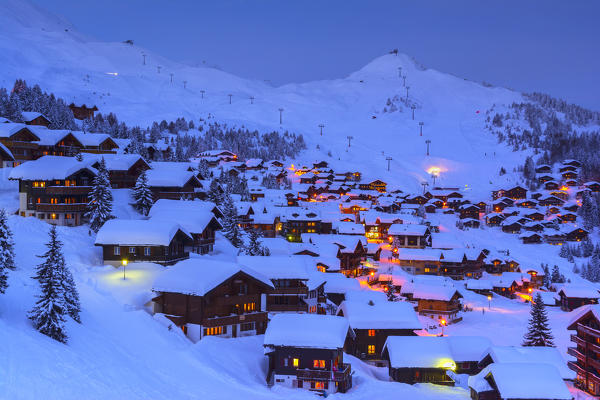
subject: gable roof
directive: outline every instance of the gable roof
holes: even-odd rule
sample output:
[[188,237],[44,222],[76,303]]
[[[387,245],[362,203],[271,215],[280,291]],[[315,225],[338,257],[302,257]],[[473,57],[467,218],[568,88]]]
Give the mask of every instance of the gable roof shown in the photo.
[[142,246],[168,246],[176,234],[181,231],[185,235],[192,241],[190,234],[175,222],[162,220],[139,220],[113,219],[108,221],[101,227],[96,236],[95,245],[105,245]]
[[423,328],[419,320],[412,304],[407,302],[391,302],[387,301],[381,302],[372,302],[370,305],[367,301],[347,300],[340,304],[337,314],[343,313],[343,316],[349,321],[351,329],[395,329],[418,330]]
[[93,175],[97,175],[97,170],[80,161],[73,157],[49,156],[44,156],[36,160],[28,161],[12,169],[9,175],[9,179],[36,180],[53,180],[58,179],[63,180],[84,169],[89,171]]
[[347,319],[337,316],[313,314],[276,314],[269,323],[264,338],[264,346],[283,346],[309,348],[330,349],[339,349],[343,348],[349,329],[349,324]]
[[445,337],[431,336],[388,336],[383,349],[388,352],[391,368],[436,368],[453,369],[457,366],[454,361],[447,341]]

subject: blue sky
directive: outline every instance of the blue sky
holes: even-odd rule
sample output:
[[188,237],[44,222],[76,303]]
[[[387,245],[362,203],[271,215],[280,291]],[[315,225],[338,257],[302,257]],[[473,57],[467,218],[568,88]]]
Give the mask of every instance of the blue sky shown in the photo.
[[597,21],[600,14],[600,1],[543,1],[450,1],[318,0],[228,0],[212,1],[190,0],[33,0],[39,5],[70,20],[79,31],[106,41],[134,40],[137,44],[175,60],[213,65],[242,77],[267,80],[277,84],[343,77],[393,48],[410,55],[426,66],[478,81],[485,81],[523,91],[542,91],[600,111],[600,25]]

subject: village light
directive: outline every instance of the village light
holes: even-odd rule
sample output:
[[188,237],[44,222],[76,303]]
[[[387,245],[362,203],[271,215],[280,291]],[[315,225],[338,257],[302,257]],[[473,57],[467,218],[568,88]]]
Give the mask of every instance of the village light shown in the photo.
[[442,329],[442,333],[441,335],[443,338],[444,334],[444,328],[446,325],[447,324],[445,319],[443,319],[440,321]]
[[491,301],[492,297],[493,296],[489,295],[487,297],[489,305],[488,306],[489,309],[491,309]]
[[123,280],[127,279],[126,278],[126,267],[128,263],[128,260],[127,259],[123,259],[121,263],[122,263],[123,267]]

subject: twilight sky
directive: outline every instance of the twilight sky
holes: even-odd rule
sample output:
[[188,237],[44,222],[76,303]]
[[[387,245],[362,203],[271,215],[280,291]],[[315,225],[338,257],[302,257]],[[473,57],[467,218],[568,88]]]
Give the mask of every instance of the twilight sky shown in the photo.
[[169,58],[194,64],[205,62],[242,77],[269,80],[274,84],[344,77],[393,48],[410,55],[426,66],[474,80],[488,82],[522,91],[542,91],[600,111],[600,2],[579,0],[508,0],[492,2],[477,0],[421,0],[414,2],[391,0],[226,0],[212,1],[178,0],[32,0],[37,4],[68,19],[80,31],[104,41],[134,40],[137,44]]

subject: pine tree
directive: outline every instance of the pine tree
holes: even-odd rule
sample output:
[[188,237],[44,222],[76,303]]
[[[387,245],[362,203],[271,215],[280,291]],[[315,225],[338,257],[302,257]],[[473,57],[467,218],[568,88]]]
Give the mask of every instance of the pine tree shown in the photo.
[[567,258],[569,254],[569,252],[568,245],[565,245],[561,246],[561,251],[560,249],[559,256],[562,258]]
[[563,275],[561,274],[557,265],[555,265],[552,270],[551,278],[551,282],[554,283],[564,283],[565,280]]
[[229,193],[225,193],[222,204],[221,203],[223,214],[223,232],[227,239],[231,242],[234,247],[239,248],[243,245],[241,228],[238,223],[238,219],[237,210],[232,198]]
[[208,200],[216,204],[220,204],[223,200],[223,194],[221,193],[221,189],[219,183],[216,179],[213,179],[210,184],[209,189],[207,196]]
[[244,251],[245,254],[251,256],[270,256],[270,250],[261,244],[260,238],[262,237],[262,233],[255,229],[249,229],[248,234],[248,244],[245,246]]
[[528,331],[524,336],[523,346],[537,346],[554,347],[553,336],[550,328],[548,319],[544,304],[540,292],[535,297],[531,305],[531,310]]
[[14,253],[14,246],[12,233],[8,225],[6,213],[4,209],[0,209],[0,294],[4,293],[8,287],[8,270],[15,270]]
[[148,185],[148,181],[146,171],[143,171],[138,178],[134,187],[133,193],[133,197],[135,201],[134,206],[138,212],[146,216],[150,210],[153,204],[153,194]]
[[86,216],[89,221],[91,230],[97,232],[106,221],[112,218],[112,206],[113,198],[110,189],[110,181],[104,158],[103,157],[98,168],[98,173],[94,179],[90,193],[90,200],[87,205]]
[[550,272],[548,268],[547,264],[542,264],[542,268],[544,272],[543,281],[543,286],[546,286],[544,287],[549,288],[551,285],[551,277]]
[[390,281],[387,286],[386,296],[388,301],[396,301],[395,292],[396,289],[394,284]]
[[36,305],[29,313],[29,317],[32,321],[35,328],[40,332],[60,342],[67,343],[67,337],[64,324],[65,326],[67,311],[67,305],[65,299],[65,287],[62,282],[65,275],[60,263],[61,262],[60,243],[57,239],[56,227],[52,226],[50,230],[50,240],[47,246],[48,250],[40,257],[44,259],[42,263],[38,265],[34,279],[37,280],[40,286],[40,292],[37,297]]
[[198,164],[198,171],[204,180],[209,179],[211,175],[209,165],[207,160],[205,159],[201,159]]

